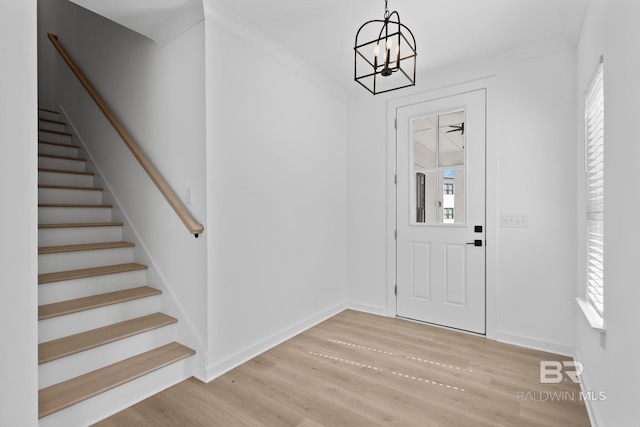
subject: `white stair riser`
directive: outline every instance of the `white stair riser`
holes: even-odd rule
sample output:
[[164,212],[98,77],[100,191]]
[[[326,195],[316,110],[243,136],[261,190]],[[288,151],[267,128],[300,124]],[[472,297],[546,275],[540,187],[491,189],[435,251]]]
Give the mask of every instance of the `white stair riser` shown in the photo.
[[176,340],[176,325],[173,324],[150,331],[59,359],[54,361],[39,365],[38,387],[41,389],[115,363],[125,359],[170,343]]
[[[63,123],[55,123],[44,120],[39,120],[39,129],[42,129],[60,131],[67,132],[66,125]],[[61,121],[58,119],[50,119],[52,120],[56,120]]]
[[50,172],[38,171],[38,182],[42,184],[55,185],[87,186],[93,186],[93,175],[77,174]]
[[192,356],[153,372],[135,380],[101,394],[39,420],[39,427],[56,427],[85,426],[94,424],[163,390],[191,377],[193,370],[193,356]]
[[133,248],[118,248],[114,249],[108,249],[92,250],[50,254],[42,254],[38,256],[38,272],[41,274],[95,267],[129,263],[133,261]]
[[80,312],[38,321],[38,328],[39,332],[38,341],[40,343],[45,342],[101,327],[143,316],[161,311],[161,300],[160,296],[153,296],[136,300]]
[[64,281],[49,283],[38,286],[38,304],[43,305],[95,295],[118,291],[146,285],[146,270],[138,270],[128,272]]
[[95,222],[109,222],[111,219],[111,208],[107,207],[102,208],[88,207],[38,207],[38,220],[39,224],[53,224],[72,223]]
[[46,157],[38,157],[38,168],[44,168],[75,171],[85,171],[86,161],[71,160]]
[[120,241],[122,238],[122,226],[107,226],[105,227],[85,227],[63,228],[47,228],[38,230],[38,238],[39,246],[51,246],[90,243],[109,241]]
[[39,203],[56,203],[71,204],[75,203],[86,204],[100,204],[102,197],[102,191],[88,190],[62,189],[52,188],[38,188],[38,199]]
[[39,140],[50,142],[70,144],[72,140],[71,136],[50,132],[45,131],[47,130],[39,130],[38,135]]
[[38,110],[38,117],[40,118],[63,121],[62,120],[61,115],[58,113],[54,113],[47,111]]
[[38,143],[38,152],[41,154],[48,154],[65,156],[74,157],[78,157],[78,148],[70,145],[65,147],[58,145],[47,144],[43,143]]

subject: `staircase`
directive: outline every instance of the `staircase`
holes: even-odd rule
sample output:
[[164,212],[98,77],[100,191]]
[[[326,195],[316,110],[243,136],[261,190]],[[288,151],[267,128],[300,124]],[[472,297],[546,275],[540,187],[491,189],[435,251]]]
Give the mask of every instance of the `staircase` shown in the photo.
[[147,266],[134,262],[134,243],[122,241],[123,223],[112,221],[112,205],[103,203],[103,188],[94,186],[94,174],[86,169],[87,160],[79,156],[80,147],[75,144],[59,112],[40,108],[39,133],[38,205],[39,221],[39,290],[39,417],[41,426],[82,426],[95,422],[190,376],[193,350],[175,342],[177,318],[161,313],[161,291],[145,284]]

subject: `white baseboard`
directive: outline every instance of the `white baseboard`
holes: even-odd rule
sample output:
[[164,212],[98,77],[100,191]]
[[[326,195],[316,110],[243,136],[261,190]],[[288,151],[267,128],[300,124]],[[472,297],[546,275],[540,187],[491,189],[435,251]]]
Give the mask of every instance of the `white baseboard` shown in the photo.
[[386,317],[395,317],[394,314],[390,314],[386,307],[381,307],[351,302],[347,302],[347,308],[353,310]]
[[497,332],[496,337],[496,341],[541,351],[553,353],[565,356],[573,357],[574,353],[574,347],[563,344],[545,341],[529,337],[513,334],[502,332]]
[[[592,427],[598,427],[605,424],[601,422],[599,414],[594,401],[586,399],[584,401],[585,405],[588,415],[590,423]],[[580,377],[580,386],[581,392],[586,393],[591,390],[586,383],[586,380],[583,373]],[[574,361],[579,361],[581,360],[577,351],[575,351]]]
[[346,304],[341,303],[306,319],[293,326],[273,335],[250,347],[224,360],[207,367],[206,372],[206,381],[207,383],[240,365],[293,337],[318,324],[338,314],[346,309]]

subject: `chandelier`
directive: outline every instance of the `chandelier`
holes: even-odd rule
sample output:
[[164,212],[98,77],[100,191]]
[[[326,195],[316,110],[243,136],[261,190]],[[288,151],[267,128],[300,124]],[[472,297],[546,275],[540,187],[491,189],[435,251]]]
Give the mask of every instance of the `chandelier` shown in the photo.
[[389,0],[385,0],[385,11],[383,20],[371,20],[362,25],[356,34],[354,52],[354,76],[356,81],[374,95],[391,91],[415,85],[416,67],[416,45],[414,36],[410,29],[400,22],[400,17],[397,11],[389,12],[387,4]]

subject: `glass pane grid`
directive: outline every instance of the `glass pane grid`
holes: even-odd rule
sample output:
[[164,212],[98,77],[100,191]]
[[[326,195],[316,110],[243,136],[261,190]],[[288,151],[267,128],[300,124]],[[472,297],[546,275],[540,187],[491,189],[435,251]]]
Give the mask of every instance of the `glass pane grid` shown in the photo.
[[464,110],[460,110],[413,119],[411,123],[411,149],[412,177],[411,220],[411,224],[439,225],[446,224],[466,224],[465,203],[465,159]]

